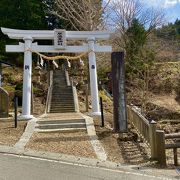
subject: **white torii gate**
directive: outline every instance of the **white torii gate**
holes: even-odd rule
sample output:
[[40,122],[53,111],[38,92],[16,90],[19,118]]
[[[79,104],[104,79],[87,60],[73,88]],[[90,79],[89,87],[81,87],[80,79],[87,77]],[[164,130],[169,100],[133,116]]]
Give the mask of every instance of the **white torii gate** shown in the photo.
[[[31,114],[31,86],[32,64],[32,52],[27,50],[37,51],[43,53],[43,52],[52,53],[80,53],[87,52],[89,60],[90,80],[91,91],[92,107],[92,115],[100,115],[99,104],[98,89],[97,76],[96,63],[96,59],[95,52],[112,52],[112,46],[102,46],[96,43],[97,40],[107,40],[110,36],[110,32],[96,31],[74,31],[56,30],[52,31],[46,30],[20,30],[5,28],[1,28],[2,32],[12,39],[20,39],[24,40],[24,43],[19,43],[19,45],[6,45],[6,52],[24,52],[24,63],[23,86],[23,99],[22,112],[21,119],[30,119],[34,117]],[[82,40],[87,41],[87,43],[79,46],[66,46],[66,40]],[[33,40],[54,40],[54,45],[38,45],[37,42],[33,43]],[[60,44],[57,43],[58,36],[57,38],[58,31],[62,39],[60,39]]]

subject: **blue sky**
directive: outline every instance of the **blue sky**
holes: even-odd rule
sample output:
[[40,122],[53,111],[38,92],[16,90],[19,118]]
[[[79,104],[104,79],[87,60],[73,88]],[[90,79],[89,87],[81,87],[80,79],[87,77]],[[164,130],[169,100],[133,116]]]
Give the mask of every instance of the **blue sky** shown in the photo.
[[161,8],[165,11],[166,17],[167,22],[174,22],[177,18],[180,19],[180,0],[140,0],[142,1],[149,6],[151,6]]
[[[174,22],[177,18],[180,19],[180,0],[140,0],[141,2],[149,7],[159,8],[163,10],[165,12],[166,18],[165,17],[166,23],[169,22]],[[116,2],[117,0],[110,0],[111,3],[112,1]],[[104,2],[108,2],[109,0],[104,0]],[[122,1],[120,0],[118,0],[118,1]]]

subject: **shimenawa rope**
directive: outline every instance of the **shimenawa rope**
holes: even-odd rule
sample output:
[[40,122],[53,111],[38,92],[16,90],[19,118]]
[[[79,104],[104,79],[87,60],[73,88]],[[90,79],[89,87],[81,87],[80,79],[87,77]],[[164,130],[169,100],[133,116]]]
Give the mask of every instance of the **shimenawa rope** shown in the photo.
[[93,51],[91,51],[85,52],[77,56],[71,57],[73,56],[66,56],[62,55],[58,56],[52,56],[50,57],[42,54],[36,51],[29,49],[25,50],[28,51],[29,51],[38,55],[42,58],[46,60],[50,60],[50,61],[62,59],[62,60],[66,59],[67,60],[78,60],[89,53]]

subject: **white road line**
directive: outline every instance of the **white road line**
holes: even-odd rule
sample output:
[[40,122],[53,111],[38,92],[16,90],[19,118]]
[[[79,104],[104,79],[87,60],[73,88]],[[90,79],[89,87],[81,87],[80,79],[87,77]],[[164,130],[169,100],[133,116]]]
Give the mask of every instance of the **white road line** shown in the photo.
[[160,177],[158,176],[148,175],[144,173],[142,174],[143,173],[138,173],[122,170],[114,169],[110,169],[102,167],[87,165],[70,162],[67,162],[55,160],[48,159],[36,157],[28,156],[19,155],[11,154],[2,154],[5,156],[11,156],[18,157],[26,159],[31,159],[43,161],[58,163],[68,165],[72,165],[82,167],[95,169],[99,169],[112,172],[117,172],[129,175],[132,175],[141,176],[153,178],[165,180],[173,180],[170,178]]

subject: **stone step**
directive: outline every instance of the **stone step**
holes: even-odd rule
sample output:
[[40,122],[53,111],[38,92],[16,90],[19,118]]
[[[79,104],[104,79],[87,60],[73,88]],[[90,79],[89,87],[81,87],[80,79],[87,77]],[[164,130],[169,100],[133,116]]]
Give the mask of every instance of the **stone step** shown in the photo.
[[66,108],[70,108],[74,109],[74,105],[70,104],[65,106],[64,104],[51,104],[51,109],[55,108],[53,109],[58,108],[62,108],[62,109]]
[[51,93],[54,95],[66,95],[73,96],[72,92],[66,92],[60,91],[56,91]]
[[74,107],[74,101],[54,101],[50,103],[52,104],[50,105],[66,105],[64,106],[69,105],[73,105]]
[[87,131],[86,128],[71,128],[57,129],[40,129],[36,128],[35,131],[41,133],[48,133],[52,132],[50,133],[57,132],[63,132],[61,133],[66,132],[70,132],[68,133],[72,132],[70,133],[77,132],[82,132],[80,131],[86,132]]
[[51,104],[51,108],[53,106],[58,106],[62,108],[73,107],[74,107],[74,103],[72,104],[73,103],[69,104],[66,104],[66,105],[62,103],[58,103],[60,104]]
[[75,112],[74,101],[73,93],[72,88],[71,86],[67,86],[66,75],[65,77],[65,72],[61,70],[55,70],[53,76],[53,84],[52,97],[51,102],[50,113],[56,113],[71,112]]
[[52,93],[52,95],[57,96],[66,96],[73,97],[73,94],[71,93]]
[[64,84],[60,83],[55,83],[57,84],[53,84],[53,89],[57,89],[58,90],[60,89],[64,90],[62,89],[67,90],[68,89],[69,90],[71,88],[68,88],[67,83],[62,83]]
[[65,82],[55,82],[57,83],[53,83],[53,86],[57,87],[61,87],[62,88],[67,86],[67,83]]
[[64,123],[62,124],[39,124],[34,128],[43,129],[57,129],[72,128],[86,128],[86,124],[84,123]]
[[63,76],[64,78],[65,74],[64,72],[54,72],[53,75],[56,76]]
[[55,106],[64,107],[74,107],[74,103],[64,103],[61,102],[57,103],[51,103],[51,106]]
[[60,83],[64,84],[67,84],[67,81],[64,79],[54,79],[53,82],[53,84],[62,84]]
[[55,81],[54,80],[53,85],[62,86],[62,85],[67,86],[67,82],[64,80],[58,80],[60,81]]
[[66,78],[61,76],[61,77],[57,75],[56,74],[53,78],[55,79],[53,80],[60,81],[61,80],[66,81]]
[[69,101],[60,99],[53,99],[55,100],[51,102],[51,105],[55,105],[62,104],[67,105],[65,104],[72,105],[74,104],[74,101],[73,100]]
[[63,99],[73,99],[73,95],[61,95],[63,94],[57,95],[57,94],[53,96],[53,93],[52,95],[52,99],[58,99],[56,98]]
[[50,110],[50,113],[74,113],[75,112],[74,108],[73,110],[69,110],[65,109],[67,110]]
[[65,108],[53,107],[55,108],[50,108],[50,111],[63,111],[61,112],[65,111],[63,112],[70,111],[70,112],[74,111],[74,108]]
[[49,118],[49,120],[45,119],[46,120],[41,120],[37,121],[37,124],[57,124],[72,123],[85,123],[85,119],[59,119],[53,120],[55,119],[50,120]]
[[68,86],[61,86],[63,87],[59,86],[55,86],[55,88],[53,85],[53,91],[57,91],[55,90],[60,91],[58,90],[70,92],[72,91],[72,87]]
[[52,110],[56,110],[56,109],[60,110],[58,109],[64,110],[69,109],[73,110],[74,108],[74,106],[64,106],[66,107],[62,106],[57,106],[59,105],[55,106],[51,106],[50,109]]
[[49,109],[51,110],[72,110],[73,112],[74,108],[75,107],[62,107],[54,106]]
[[62,107],[54,106],[52,107],[51,105],[50,110],[74,110],[74,109],[73,105],[72,107],[66,107],[60,106]]
[[67,79],[63,76],[65,75],[60,75],[56,74],[52,77],[56,80],[62,79],[65,80]]
[[73,98],[67,97],[63,97],[57,96],[59,97],[53,97],[52,99],[52,103],[55,102],[61,102],[66,103],[64,104],[71,102],[69,103],[74,102]]
[[54,77],[53,79],[53,83],[57,83],[58,81],[58,83],[62,82],[66,82],[66,79],[64,78]]
[[69,99],[65,98],[54,98],[53,100],[52,98],[51,104],[57,104],[61,103],[66,105],[67,104],[74,104],[74,102],[73,98]]
[[73,100],[73,96],[66,96],[58,95],[60,96],[56,95],[58,96],[54,96],[52,97],[52,101],[55,100],[68,100],[66,101],[70,100]]
[[64,85],[62,86],[53,86],[53,90],[57,90],[61,89],[62,92],[63,90],[66,91],[64,90],[71,91],[72,91],[72,87]]
[[64,92],[60,91],[58,92],[52,92],[53,95],[66,95],[73,96],[72,92]]
[[66,78],[62,76],[55,75],[53,78],[55,79],[53,80],[58,80],[56,81],[62,80],[66,81]]
[[65,74],[65,72],[60,71],[56,71],[52,74],[55,75],[60,75],[64,76]]
[[62,94],[58,95],[54,95],[54,97],[52,93],[52,99],[59,99],[57,98],[62,99],[73,99],[73,95],[67,95],[63,96]]
[[73,96],[72,92],[67,92],[63,91],[65,92],[61,91],[55,91],[57,92],[52,92],[53,95],[66,95]]
[[56,90],[51,91],[53,92],[51,93],[58,94],[60,93],[61,94],[72,94],[73,91],[72,90],[68,90],[68,89],[63,90],[60,88]]
[[66,97],[62,98],[64,97],[53,97],[51,103],[57,103],[62,102],[66,104],[67,103],[65,102],[70,103],[74,102],[74,99],[72,98]]
[[69,105],[65,106],[65,104],[63,107],[63,104],[56,104],[58,105],[54,105],[52,106],[51,104],[51,110],[53,106],[54,110],[56,108],[66,109],[67,108],[74,108],[74,105]]
[[74,107],[50,107],[50,110],[74,110]]
[[58,88],[62,89],[64,89],[62,88],[66,89],[67,83],[53,83],[53,87],[57,88],[60,89]]
[[73,97],[71,97],[67,96],[67,97],[58,96],[54,97],[56,96],[52,97],[52,102],[57,101],[55,100],[61,101],[61,100],[65,102],[68,102],[73,101]]

